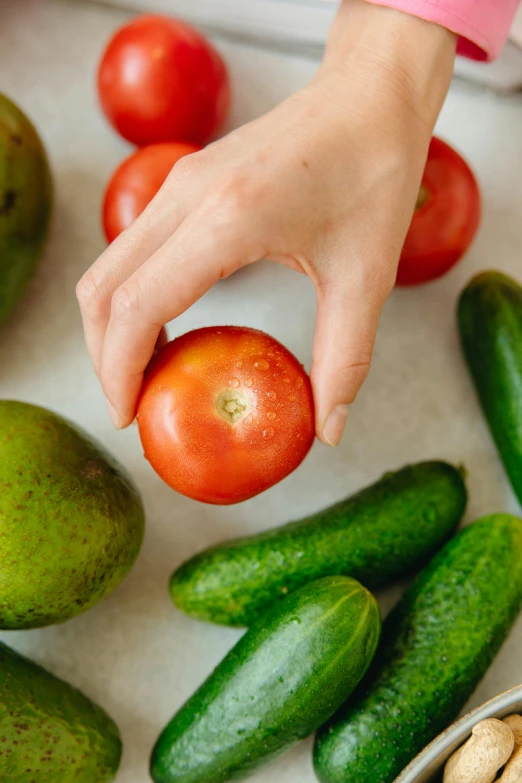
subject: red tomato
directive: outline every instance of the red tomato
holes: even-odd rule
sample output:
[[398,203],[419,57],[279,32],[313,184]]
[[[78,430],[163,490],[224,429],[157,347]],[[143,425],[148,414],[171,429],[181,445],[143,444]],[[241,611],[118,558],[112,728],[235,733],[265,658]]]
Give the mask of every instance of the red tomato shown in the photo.
[[474,175],[469,166],[454,149],[434,136],[431,143],[418,201],[402,253],[398,271],[397,286],[409,286],[424,283],[442,276],[459,261],[471,244],[480,223],[481,209],[480,191]]
[[305,370],[291,353],[272,337],[254,329],[239,327],[212,327],[192,331],[167,344],[152,361],[146,375],[138,407],[137,419],[145,456],[162,479],[179,493],[200,501],[216,504],[231,504],[243,501],[269,488],[297,468],[309,451],[314,439],[314,417],[311,385]]
[[118,30],[110,41],[103,55],[98,72],[98,88],[102,109],[117,132],[138,146],[165,141],[185,141],[203,145],[217,133],[226,119],[230,102],[230,89],[227,69],[220,55],[205,38],[189,26],[172,18],[155,15],[146,15],[138,17]]
[[103,224],[107,241],[110,243],[139,216],[161,187],[174,165],[181,157],[200,150],[196,145],[173,142],[166,142],[141,148],[124,160],[112,175],[105,192],[102,213]]

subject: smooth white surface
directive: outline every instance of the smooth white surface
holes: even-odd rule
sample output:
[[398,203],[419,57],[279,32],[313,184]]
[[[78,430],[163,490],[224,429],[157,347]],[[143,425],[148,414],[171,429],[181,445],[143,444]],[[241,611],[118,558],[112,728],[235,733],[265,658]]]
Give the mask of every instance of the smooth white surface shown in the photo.
[[[33,117],[48,147],[56,181],[56,208],[51,240],[34,281],[14,320],[0,333],[0,396],[27,400],[49,406],[82,424],[105,443],[131,471],[144,496],[148,525],[143,549],[133,573],[110,598],[86,614],[62,626],[38,631],[0,634],[3,639],[86,691],[113,715],[121,729],[126,748],[118,783],[145,783],[149,753],[161,728],[236,640],[240,633],[192,621],[173,609],[165,589],[172,569],[196,550],[230,536],[260,530],[306,514],[327,505],[407,462],[435,457],[466,463],[472,500],[465,520],[495,511],[519,511],[495,453],[460,355],[454,316],[456,297],[463,286],[477,270],[494,267],[522,278],[522,98],[503,99],[454,85],[437,131],[464,152],[480,178],[484,193],[484,219],[478,240],[464,262],[442,281],[419,289],[394,292],[383,314],[372,372],[351,414],[345,441],[336,451],[317,444],[303,466],[284,482],[263,495],[235,508],[213,508],[179,497],[161,483],[143,459],[135,427],[118,434],[111,428],[102,397],[87,357],[74,295],[75,283],[104,246],[99,223],[100,200],[105,181],[129,148],[112,133],[95,105],[94,76],[98,56],[110,32],[126,18],[125,14],[85,3],[3,0],[0,9],[0,86]],[[309,365],[316,303],[308,281],[289,270],[261,263],[220,284],[170,328],[172,334],[216,323],[245,324],[270,331]],[[231,67],[235,93],[234,124],[250,120],[305,83],[316,69],[316,63],[227,43],[220,45]],[[473,706],[522,681],[522,625],[521,621],[471,702]],[[313,783],[309,740],[252,778],[258,783]],[[389,606],[397,590],[385,594],[384,605]]]

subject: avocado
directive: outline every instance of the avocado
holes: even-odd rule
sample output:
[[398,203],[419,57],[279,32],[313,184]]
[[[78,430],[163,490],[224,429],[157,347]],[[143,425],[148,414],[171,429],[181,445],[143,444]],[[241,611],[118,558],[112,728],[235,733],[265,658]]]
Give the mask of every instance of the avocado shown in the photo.
[[74,425],[46,409],[21,402],[0,400],[0,628],[5,630],[34,628],[65,621],[89,608],[106,596],[119,584],[134,563],[141,545],[144,527],[144,512],[138,492],[122,467],[98,444]]
[[52,178],[46,153],[35,127],[20,109],[8,98],[0,92],[0,324],[6,320],[23,294],[40,258],[48,232],[52,208]]
[[105,712],[79,691],[4,645],[0,643],[0,778],[3,782],[20,783],[112,783],[119,766],[122,748],[118,728]]

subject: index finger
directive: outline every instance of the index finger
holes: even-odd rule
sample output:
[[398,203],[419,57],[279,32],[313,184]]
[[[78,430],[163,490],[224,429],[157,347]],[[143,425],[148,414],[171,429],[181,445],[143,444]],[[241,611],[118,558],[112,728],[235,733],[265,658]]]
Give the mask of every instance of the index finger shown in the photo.
[[116,291],[112,299],[111,314],[103,345],[100,378],[105,393],[115,412],[116,426],[125,427],[132,422],[145,370],[151,358],[160,329],[166,323],[179,315],[201,297],[218,280],[259,257],[248,239],[248,231],[239,231],[239,220],[234,227],[218,222],[209,225],[201,214],[186,220],[172,237]]
[[116,238],[83,276],[76,288],[84,329],[85,338],[88,350],[97,373],[100,371],[102,347],[106,330],[110,317],[112,297],[117,289],[149,258],[156,252],[173,233],[182,221],[187,207],[185,200],[173,200],[167,188],[164,187],[131,226]]

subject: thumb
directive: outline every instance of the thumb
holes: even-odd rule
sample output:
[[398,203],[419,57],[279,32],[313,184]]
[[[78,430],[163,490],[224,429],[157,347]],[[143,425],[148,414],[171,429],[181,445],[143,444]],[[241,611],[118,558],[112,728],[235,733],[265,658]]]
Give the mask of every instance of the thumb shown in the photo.
[[339,444],[345,427],[349,405],[353,402],[369,371],[375,338],[381,311],[388,292],[384,295],[375,290],[369,291],[361,286],[344,287],[332,285],[318,290],[318,306],[313,363],[311,375],[316,410],[317,436],[327,445],[335,446]]

